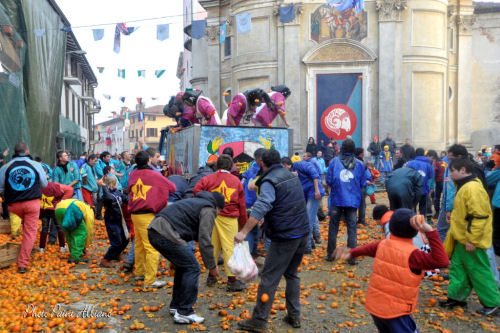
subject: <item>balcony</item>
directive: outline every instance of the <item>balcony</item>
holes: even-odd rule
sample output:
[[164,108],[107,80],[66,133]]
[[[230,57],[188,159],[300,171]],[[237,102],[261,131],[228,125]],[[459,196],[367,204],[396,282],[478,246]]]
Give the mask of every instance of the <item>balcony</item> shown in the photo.
[[66,84],[71,85],[79,85],[81,86],[82,84],[80,80],[77,76],[72,76],[73,75],[69,76],[64,76],[64,78],[63,79]]

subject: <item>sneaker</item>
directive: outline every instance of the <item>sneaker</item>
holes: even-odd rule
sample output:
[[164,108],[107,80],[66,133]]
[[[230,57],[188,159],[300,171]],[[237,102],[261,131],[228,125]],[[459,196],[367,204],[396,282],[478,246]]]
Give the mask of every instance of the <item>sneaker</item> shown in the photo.
[[144,281],[145,277],[143,276],[135,276],[134,279],[134,281]]
[[294,317],[291,316],[287,314],[283,319],[286,323],[290,324],[293,328],[300,328],[301,326],[300,318]]
[[183,324],[202,323],[204,320],[204,318],[199,316],[194,313],[190,315],[182,315],[180,314],[176,311],[174,315],[174,322],[179,324]]
[[108,260],[104,258],[103,258],[100,263],[99,265],[100,267],[109,268],[113,267],[113,264]]
[[156,281],[149,285],[145,285],[144,288],[161,288],[167,284],[167,281],[160,280],[156,280]]
[[467,306],[467,302],[459,301],[449,298],[445,301],[440,301],[439,304],[441,307],[450,308],[457,306],[464,308]]
[[247,285],[244,283],[238,280],[237,280],[233,282],[229,282],[228,280],[227,287],[227,291],[234,292],[242,291],[242,290],[246,289]]
[[484,308],[476,312],[480,314],[482,315],[491,316],[492,316],[496,313],[499,308],[498,306],[496,307],[482,307]]
[[60,247],[59,252],[62,253],[68,252],[68,247],[66,246],[62,247]]
[[237,326],[238,326],[239,329],[252,332],[262,332],[264,331],[266,326],[266,322],[265,321],[257,320],[259,319],[250,318],[250,319],[238,322]]
[[43,248],[39,248],[39,252],[42,253],[46,252],[45,251],[45,249]]
[[213,276],[208,275],[206,283],[207,286],[210,287],[214,286],[217,282],[217,278]]
[[18,273],[21,274],[25,274],[27,272],[27,268],[25,267],[18,267]]
[[171,316],[175,316],[175,315],[177,312],[177,310],[172,308],[171,309],[170,307],[169,312]]
[[322,241],[320,235],[313,235],[313,238],[316,244],[321,244]]

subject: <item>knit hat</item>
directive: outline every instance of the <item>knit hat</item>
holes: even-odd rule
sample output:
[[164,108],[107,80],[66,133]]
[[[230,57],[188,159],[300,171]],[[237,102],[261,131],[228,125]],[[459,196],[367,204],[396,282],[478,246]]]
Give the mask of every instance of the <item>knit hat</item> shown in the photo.
[[223,209],[225,205],[225,199],[223,195],[221,193],[217,192],[211,192],[211,193],[214,198],[216,202],[216,206],[221,209]]
[[390,148],[388,147],[390,146],[386,145],[382,148],[386,149],[384,148]]
[[208,159],[207,160],[206,164],[208,164],[208,165],[217,163],[218,157],[217,155],[212,155],[214,154],[210,155]]
[[405,238],[412,238],[417,235],[418,231],[412,227],[410,223],[410,219],[415,215],[415,212],[409,209],[405,208],[402,208],[395,210],[393,214],[390,219],[389,229],[392,234],[398,237]]

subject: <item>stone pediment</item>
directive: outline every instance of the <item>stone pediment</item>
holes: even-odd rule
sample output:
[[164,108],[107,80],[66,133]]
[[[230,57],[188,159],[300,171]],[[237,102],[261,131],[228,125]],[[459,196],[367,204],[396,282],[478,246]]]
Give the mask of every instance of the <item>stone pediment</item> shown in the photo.
[[332,39],[323,42],[307,52],[303,59],[303,62],[308,65],[335,64],[362,63],[372,62],[376,61],[376,56],[374,52],[359,42],[349,39]]

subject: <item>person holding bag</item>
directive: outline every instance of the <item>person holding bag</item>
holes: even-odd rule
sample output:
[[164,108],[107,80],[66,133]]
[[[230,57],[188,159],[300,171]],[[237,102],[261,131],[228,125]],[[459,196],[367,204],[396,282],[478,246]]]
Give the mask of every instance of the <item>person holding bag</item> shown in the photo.
[[128,244],[130,236],[126,225],[124,219],[121,207],[123,202],[128,203],[128,196],[120,192],[117,188],[117,181],[115,177],[105,177],[105,186],[102,187],[103,193],[103,202],[105,209],[105,214],[104,219],[107,232],[110,243],[110,246],[100,263],[100,266],[108,268],[113,266],[110,260],[119,260],[120,254],[124,251]]

